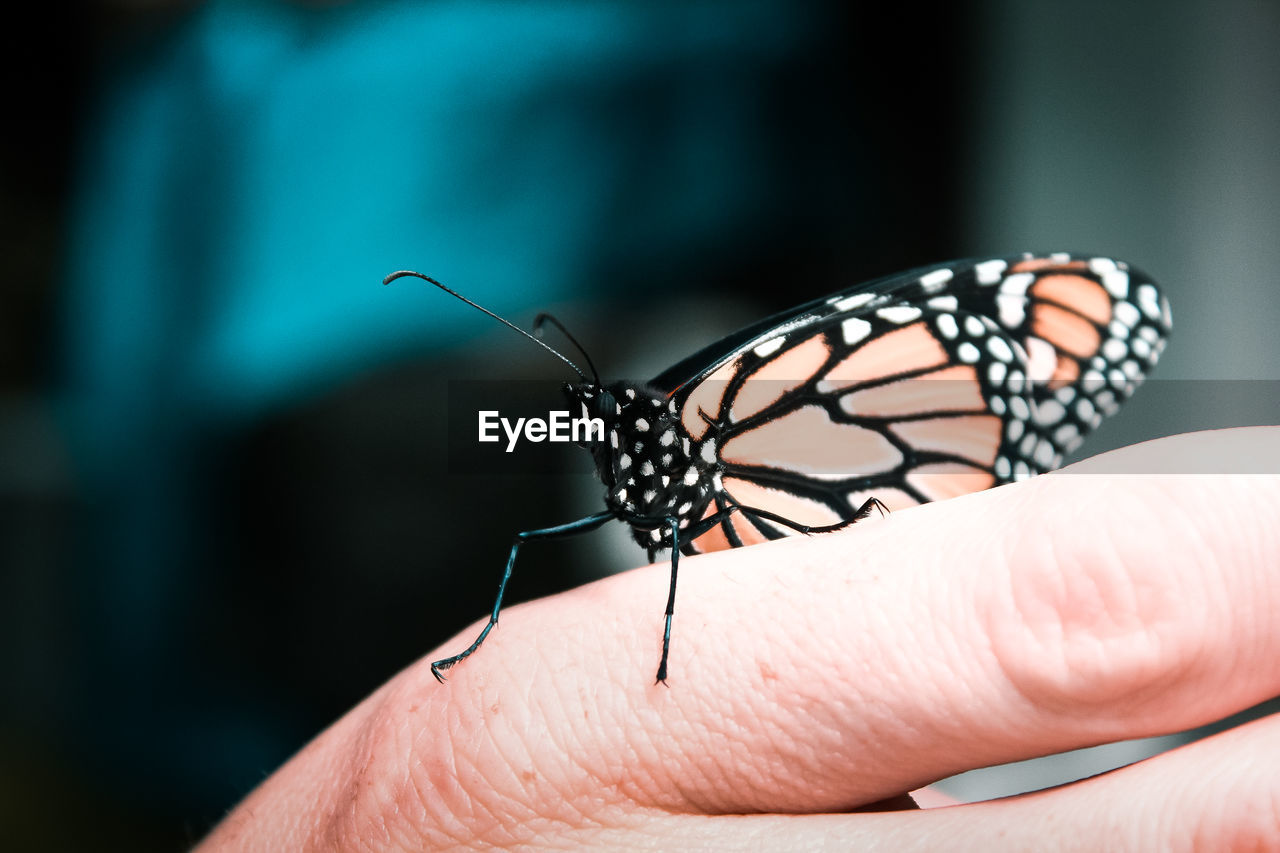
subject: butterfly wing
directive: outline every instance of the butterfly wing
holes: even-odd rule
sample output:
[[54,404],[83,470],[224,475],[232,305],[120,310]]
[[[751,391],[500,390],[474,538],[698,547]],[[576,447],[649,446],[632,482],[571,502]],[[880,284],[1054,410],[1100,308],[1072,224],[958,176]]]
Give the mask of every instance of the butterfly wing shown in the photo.
[[[850,519],[870,496],[895,509],[987,488],[1050,470],[1131,393],[1157,362],[1170,327],[1169,304],[1145,275],[1111,259],[1057,254],[941,264],[878,280],[763,321],[678,364],[652,383],[676,404],[683,430],[696,442],[715,437],[721,477],[707,514],[735,505],[764,510],[804,525],[827,525]],[[691,544],[690,551],[708,551],[778,538],[791,530],[749,513],[736,513]]]

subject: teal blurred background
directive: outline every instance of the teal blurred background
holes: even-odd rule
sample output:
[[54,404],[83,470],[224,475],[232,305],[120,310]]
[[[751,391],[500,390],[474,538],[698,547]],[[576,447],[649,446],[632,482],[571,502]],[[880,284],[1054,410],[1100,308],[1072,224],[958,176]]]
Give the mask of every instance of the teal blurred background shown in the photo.
[[[541,309],[555,310],[609,376],[646,377],[744,322],[866,278],[946,258],[1034,250],[1094,251],[1124,258],[1152,273],[1170,292],[1177,330],[1158,377],[1178,381],[1139,395],[1084,448],[1087,452],[1188,429],[1277,420],[1275,399],[1206,403],[1225,379],[1279,379],[1280,259],[1280,7],[1264,2],[1050,3],[976,0],[901,15],[831,2],[105,3],[72,18],[43,9],[5,52],[12,131],[4,136],[0,324],[0,830],[21,849],[176,849],[195,840],[265,774],[369,691],[485,611],[512,532],[594,512],[600,499],[582,478],[452,477],[443,453],[449,379],[562,376],[562,368],[477,313],[424,286],[378,284],[392,269],[421,268],[523,326]],[[609,539],[527,550],[512,589],[516,599],[548,593],[644,558]]]

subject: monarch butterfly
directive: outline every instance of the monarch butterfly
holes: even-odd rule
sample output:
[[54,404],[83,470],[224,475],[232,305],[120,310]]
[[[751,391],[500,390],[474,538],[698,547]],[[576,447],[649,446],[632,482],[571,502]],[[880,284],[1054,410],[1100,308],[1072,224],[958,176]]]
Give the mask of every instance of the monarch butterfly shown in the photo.
[[652,561],[659,550],[670,550],[670,581],[657,683],[666,683],[679,556],[757,543],[793,534],[835,531],[870,514],[972,492],[1051,470],[1133,392],[1158,361],[1172,324],[1168,302],[1149,278],[1120,260],[1057,253],[937,264],[874,280],[762,320],[677,363],[648,384],[603,383],[583,350],[592,377],[545,343],[420,272],[400,271],[385,277],[384,284],[406,275],[425,279],[535,341],[569,365],[581,380],[563,387],[572,406],[603,421],[605,439],[590,446],[605,493],[606,510],[563,525],[516,533],[489,621],[469,648],[432,664],[433,675],[443,683],[445,671],[476,651],[497,623],[505,589],[522,543],[586,533],[613,519],[625,521]]

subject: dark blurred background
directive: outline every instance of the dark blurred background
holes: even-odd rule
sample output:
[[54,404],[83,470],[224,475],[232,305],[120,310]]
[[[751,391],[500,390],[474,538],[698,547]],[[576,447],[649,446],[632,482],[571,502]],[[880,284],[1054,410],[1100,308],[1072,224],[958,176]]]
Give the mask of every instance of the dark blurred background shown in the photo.
[[[0,845],[9,849],[182,849],[303,743],[380,683],[486,611],[512,533],[596,511],[600,495],[586,478],[450,474],[444,444],[449,379],[564,376],[560,364],[444,294],[408,279],[384,290],[378,280],[394,268],[421,268],[523,326],[541,309],[555,310],[610,377],[646,377],[746,321],[873,276],[952,257],[1057,250],[1104,252],[1143,267],[1168,289],[1177,327],[1158,377],[1085,447],[1086,453],[1186,429],[1276,421],[1276,400],[1222,380],[1280,380],[1274,337],[1280,315],[1280,6],[1270,2],[1051,3],[984,0],[872,13],[844,3],[441,2],[149,2],[27,8],[34,22],[6,30],[0,246]],[[644,559],[618,532],[594,540],[525,550],[510,600],[546,594]],[[1055,780],[1040,770],[955,780],[961,796],[988,796]],[[1062,779],[1137,758],[1162,744],[1141,744],[1069,765]]]

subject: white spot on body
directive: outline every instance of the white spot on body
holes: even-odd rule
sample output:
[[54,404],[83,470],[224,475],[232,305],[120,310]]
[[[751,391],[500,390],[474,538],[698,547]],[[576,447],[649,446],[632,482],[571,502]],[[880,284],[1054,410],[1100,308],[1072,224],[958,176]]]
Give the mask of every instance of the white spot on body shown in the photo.
[[624,469],[630,466],[632,461],[630,456],[625,453],[620,456],[619,461],[619,468]]
[[645,460],[640,468],[640,473],[644,476],[651,476],[655,473],[653,465],[650,460]]
[[647,432],[649,429],[649,424],[647,420],[643,418],[638,418],[635,423],[636,430],[640,432]]
[[[675,440],[675,433],[673,429],[668,429],[659,437],[659,444],[664,447],[672,445]],[[664,460],[668,458],[664,456]]]
[[652,503],[656,497],[656,490],[646,490],[643,494],[643,500],[647,503]]
[[683,478],[684,485],[693,485],[698,481],[699,476],[696,468],[691,466],[687,469]]

